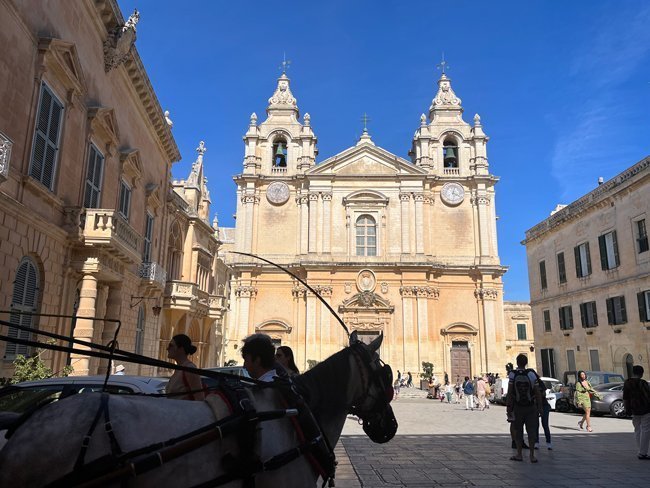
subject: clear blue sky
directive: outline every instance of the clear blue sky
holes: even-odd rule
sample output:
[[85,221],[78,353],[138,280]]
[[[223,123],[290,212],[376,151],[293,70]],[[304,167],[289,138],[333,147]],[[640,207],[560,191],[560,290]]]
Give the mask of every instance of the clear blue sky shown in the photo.
[[444,50],[454,90],[462,100],[467,122],[478,112],[489,138],[488,153],[491,173],[502,177],[496,188],[501,262],[511,268],[504,278],[506,300],[529,300],[525,248],[520,243],[526,230],[545,218],[557,203],[569,203],[595,187],[598,176],[608,179],[650,154],[649,122],[650,118],[650,1],[631,1],[420,1],[207,1],[119,0],[125,18],[137,7],[141,13],[136,44],[163,108],[171,111],[174,135],[184,159],[173,168],[174,178],[187,177],[199,140],[205,140],[208,149],[205,158],[213,211],[218,213],[220,226],[234,226],[235,187],[231,176],[241,172],[244,148],[242,140],[252,111],[263,120],[267,101],[274,89],[284,51],[292,62],[289,74],[301,114],[308,112],[319,142],[320,162],[354,144],[362,129],[361,116],[365,111],[372,118],[368,128],[376,144],[406,159],[420,115],[427,110],[436,91],[437,65]]

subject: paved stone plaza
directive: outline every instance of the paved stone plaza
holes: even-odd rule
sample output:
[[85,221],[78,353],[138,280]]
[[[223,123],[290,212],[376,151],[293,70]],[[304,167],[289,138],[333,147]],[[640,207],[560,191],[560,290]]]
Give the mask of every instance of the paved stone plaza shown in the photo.
[[635,487],[647,487],[650,477],[650,462],[639,461],[636,456],[631,420],[606,417],[594,417],[592,425],[594,432],[580,431],[577,426],[578,415],[551,412],[550,420],[553,450],[548,452],[544,444],[537,454],[538,464],[529,463],[526,450],[523,462],[510,461],[509,457],[516,451],[511,449],[504,407],[496,405],[485,411],[465,411],[464,406],[423,399],[424,392],[413,389],[403,390],[403,396],[393,404],[400,427],[397,436],[385,445],[374,444],[364,435],[360,426],[352,418],[347,421],[337,452],[339,463],[336,488],[423,487],[511,486],[534,487],[610,487],[614,486]]

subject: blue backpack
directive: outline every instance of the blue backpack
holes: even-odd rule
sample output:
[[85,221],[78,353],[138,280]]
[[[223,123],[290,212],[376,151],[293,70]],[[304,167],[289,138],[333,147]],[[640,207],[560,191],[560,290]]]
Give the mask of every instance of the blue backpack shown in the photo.
[[473,384],[471,380],[468,380],[465,385],[463,390],[465,394],[470,395],[474,393],[474,388]]

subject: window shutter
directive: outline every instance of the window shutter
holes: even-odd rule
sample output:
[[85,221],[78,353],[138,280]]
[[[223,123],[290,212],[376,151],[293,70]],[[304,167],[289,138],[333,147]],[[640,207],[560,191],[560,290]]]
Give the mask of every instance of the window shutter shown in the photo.
[[625,298],[624,296],[620,296],[618,300],[620,309],[621,323],[627,323],[627,318],[625,302]]
[[595,300],[594,302],[591,302],[591,310],[592,320],[591,324],[594,326],[598,326],[597,307]]
[[583,245],[585,245],[585,251],[587,263],[587,270],[586,275],[590,275],[592,272],[591,264],[590,251],[590,246],[588,242],[587,242]]
[[43,165],[43,173],[42,182],[47,188],[52,189],[53,187],[54,175],[58,150],[58,144],[59,134],[62,116],[62,107],[56,100],[52,100],[52,107],[50,115],[50,124],[48,132],[48,143],[46,147],[45,155]]
[[620,262],[618,249],[617,238],[617,233],[615,229],[612,233],[613,250],[614,252],[615,262],[613,267],[616,267],[620,265]]
[[559,316],[560,329],[563,330],[565,329],[565,325],[563,309],[564,308],[560,307],[558,312]]
[[[37,312],[39,279],[36,267],[30,259],[24,258],[17,270],[14,285],[11,305],[11,309],[16,312],[10,314],[10,323],[28,327],[32,327],[33,323],[33,316],[17,312]],[[16,344],[8,343],[5,350],[5,359],[13,360],[17,355],[27,355],[31,352],[29,346]],[[28,331],[20,330],[14,327],[9,327],[8,332],[9,337],[29,340],[33,335]]]
[[648,321],[649,317],[647,317],[646,310],[645,296],[645,292],[638,292],[637,295],[638,308],[640,321],[644,322]]
[[568,319],[569,329],[573,329],[574,327],[573,320],[572,307],[570,306],[567,307]]
[[87,174],[85,191],[84,198],[84,207],[89,208],[96,208],[93,204],[94,197],[93,192],[94,192],[93,183],[95,179],[95,164],[97,151],[93,145],[90,145],[89,157],[88,158]]
[[574,247],[574,254],[576,271],[576,275],[578,278],[582,277],[581,261],[580,254],[580,248],[581,247],[578,246]]
[[614,320],[613,306],[612,299],[608,298],[606,301],[607,312],[608,322],[609,325],[614,325],[615,321]]
[[588,326],[587,317],[587,313],[586,309],[587,309],[586,303],[581,303],[579,306],[580,308],[581,324],[583,328],[587,327]]
[[566,283],[566,270],[565,265],[564,252],[561,252],[557,254],[557,256],[558,274],[560,283]]
[[599,241],[599,249],[600,253],[601,269],[603,270],[607,270],[608,268],[607,255],[607,251],[605,237],[606,236],[602,235],[598,237]]

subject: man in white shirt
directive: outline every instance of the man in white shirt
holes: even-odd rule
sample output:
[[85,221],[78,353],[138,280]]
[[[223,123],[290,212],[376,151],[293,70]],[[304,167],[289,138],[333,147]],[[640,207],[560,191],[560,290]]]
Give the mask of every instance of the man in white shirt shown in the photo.
[[275,348],[269,336],[265,334],[257,333],[249,336],[244,340],[244,345],[241,351],[244,362],[244,366],[248,372],[251,378],[266,382],[271,382],[276,375],[275,364]]

